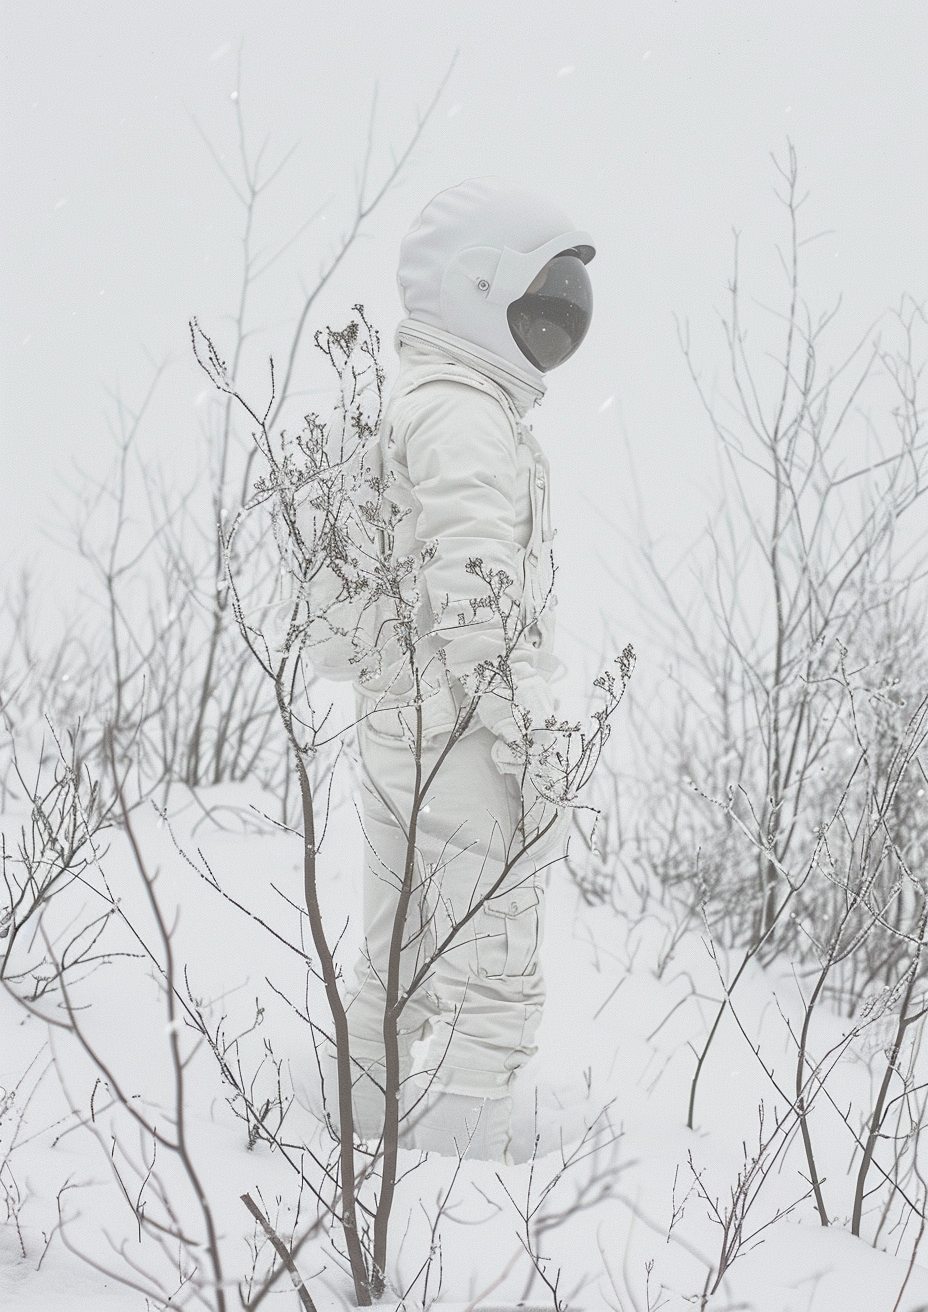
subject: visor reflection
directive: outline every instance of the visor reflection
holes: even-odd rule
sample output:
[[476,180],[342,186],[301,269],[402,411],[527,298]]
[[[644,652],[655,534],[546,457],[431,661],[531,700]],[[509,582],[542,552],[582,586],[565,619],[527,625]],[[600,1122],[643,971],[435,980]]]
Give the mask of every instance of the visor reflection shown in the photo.
[[579,347],[589,327],[592,311],[592,288],[585,264],[577,254],[565,252],[555,257],[539,274],[522,297],[510,304],[506,312],[511,332],[522,353],[538,370],[547,371],[566,361]]

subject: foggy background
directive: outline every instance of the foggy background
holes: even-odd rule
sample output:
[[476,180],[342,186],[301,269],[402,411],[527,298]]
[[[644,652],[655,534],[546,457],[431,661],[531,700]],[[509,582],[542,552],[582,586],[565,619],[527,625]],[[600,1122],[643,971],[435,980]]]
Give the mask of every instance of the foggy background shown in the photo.
[[[200,1265],[195,1175],[174,1174],[125,1110],[172,1123],[168,1090],[187,1089],[191,1141],[215,1200],[227,1265],[247,1276],[242,1187],[295,1226],[314,1187],[301,1169],[289,1196],[279,1153],[249,1153],[312,1059],[295,1001],[316,1008],[297,890],[303,880],[307,828],[281,722],[261,669],[242,642],[229,592],[218,585],[213,494],[234,514],[248,427],[237,418],[225,481],[215,478],[222,403],[193,359],[187,322],[194,316],[230,361],[247,216],[228,179],[241,179],[239,121],[252,159],[286,163],[253,214],[258,265],[285,249],[249,292],[249,337],[236,381],[258,411],[267,401],[269,356],[284,362],[307,293],[349,229],[371,121],[368,198],[390,172],[440,85],[448,80],[405,170],[313,307],[283,417],[291,432],[308,410],[328,408],[331,370],[312,345],[363,301],[392,378],[400,239],[431,196],[465,178],[496,173],[551,196],[596,242],[593,327],[531,418],[552,465],[559,650],[570,669],[554,693],[582,724],[590,677],[632,642],[639,661],[551,885],[544,969],[551,989],[536,1064],[515,1085],[514,1130],[562,1149],[597,1107],[621,1117],[619,1170],[587,1144],[573,1202],[540,1212],[532,1166],[519,1232],[601,1286],[609,1251],[649,1306],[651,1265],[664,1290],[710,1288],[697,1254],[767,1240],[746,1260],[730,1305],[848,1312],[911,1279],[907,1307],[928,1307],[918,1134],[928,1125],[922,1036],[928,893],[918,878],[926,850],[925,431],[908,365],[928,360],[928,316],[891,314],[906,295],[928,308],[926,0],[0,0],[0,824],[9,912],[0,904],[0,1305],[129,1307],[105,1268],[164,1213],[190,1239],[148,1251],[171,1304]],[[317,887],[341,964],[361,942],[359,763],[340,726],[357,715],[349,686],[311,684],[314,850],[331,834]],[[801,290],[816,321],[842,303],[817,352],[815,386],[796,387],[761,469],[736,459],[720,510],[720,445],[683,358],[686,338],[708,408],[744,436],[750,416],[776,414],[789,288],[789,218],[773,158],[800,162]],[[436,1253],[448,1285],[468,1299],[495,1280],[517,1240],[481,1185],[470,1212],[433,1230],[421,1178],[407,1175],[391,1260],[403,1289]],[[224,1112],[213,1068],[181,1080],[172,1000],[166,1017],[157,983],[159,898],[192,1004],[248,1082],[248,1132]],[[65,970],[112,1066],[56,1041],[46,1073],[44,1025],[15,1009],[16,988],[56,1008]],[[761,395],[738,408],[722,322],[737,234],[747,358]],[[246,602],[267,601],[276,562],[260,520],[236,538],[235,574]],[[131,415],[151,392],[121,514],[111,476]],[[126,790],[141,837],[137,864],[112,818]],[[842,404],[882,332],[886,353],[846,414]],[[657,540],[649,577],[638,544],[645,523]],[[745,1211],[763,1183],[770,1226]],[[863,343],[856,368],[827,383],[850,350]],[[802,382],[805,323],[790,363]],[[818,1224],[807,1185],[826,1183]],[[37,581],[19,609],[21,572]]]
[[[113,396],[138,405],[158,365],[166,365],[144,428],[143,445],[181,487],[203,460],[203,412],[209,386],[191,359],[186,321],[195,313],[221,347],[238,291],[242,211],[203,140],[235,167],[237,88],[250,149],[267,139],[270,162],[296,150],[259,214],[258,244],[273,250],[319,212],[254,293],[248,379],[260,391],[266,357],[285,344],[302,296],[350,220],[373,94],[378,93],[370,181],[379,185],[458,52],[448,84],[409,165],[324,293],[308,328],[345,323],[360,299],[382,334],[385,365],[395,368],[392,335],[400,310],[394,279],[398,244],[431,195],[470,176],[495,173],[551,195],[596,239],[594,323],[582,351],[556,374],[533,425],[552,462],[559,555],[561,643],[598,654],[597,612],[607,613],[621,641],[635,638],[635,623],[596,562],[605,554],[621,569],[621,547],[606,522],[628,519],[630,457],[638,470],[645,509],[655,532],[683,543],[698,532],[710,507],[713,442],[678,345],[678,321],[686,323],[709,390],[725,365],[719,317],[732,267],[733,229],[741,233],[742,281],[748,301],[774,302],[785,290],[773,245],[787,236],[770,153],[784,159],[789,138],[799,153],[806,234],[825,234],[806,248],[804,286],[813,305],[825,308],[844,295],[834,341],[851,346],[905,291],[924,299],[928,11],[923,3],[758,2],[703,0],[563,5],[492,0],[380,3],[122,3],[4,2],[2,42],[3,222],[2,552],[7,583],[25,562],[45,572],[51,603],[73,591],[62,520],[78,468],[101,476],[113,457]],[[296,370],[310,407],[318,374],[309,330]]]

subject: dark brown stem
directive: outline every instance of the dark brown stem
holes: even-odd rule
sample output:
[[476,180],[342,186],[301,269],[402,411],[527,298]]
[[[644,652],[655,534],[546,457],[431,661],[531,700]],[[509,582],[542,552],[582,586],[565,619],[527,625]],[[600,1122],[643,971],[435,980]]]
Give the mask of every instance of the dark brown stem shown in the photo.
[[[907,1028],[917,1018],[908,1016],[918,974],[918,952],[910,970],[910,976],[900,1008],[898,1022],[893,1042],[888,1054],[886,1067],[870,1121],[862,1159],[857,1176],[852,1217],[852,1234],[859,1237],[866,1182],[876,1145],[880,1135],[889,1088]],[[925,917],[923,913],[919,937],[923,938],[925,927]]]
[[136,839],[121,787],[118,793],[124,823],[137,868],[141,876],[162,942],[165,955],[164,977],[169,1020],[168,1027],[175,1081],[175,1122],[176,1142],[174,1147],[192,1186],[204,1218],[208,1240],[207,1245],[213,1269],[218,1312],[227,1312],[218,1238],[212,1213],[205,1191],[190,1156],[186,1136],[186,1112],[184,1078],[185,1063],[180,1052],[178,1033],[179,1023],[176,1016],[176,990],[171,934],[164,920],[160,905],[155,895],[152,878],[149,874]]
[[796,1109],[809,1171],[809,1176],[821,1222],[826,1227],[830,1224],[817,1171],[808,1122],[808,1109],[804,1095],[808,1034],[814,1009],[833,962],[833,954],[830,955],[819,975],[816,985],[806,1006],[800,1038],[796,1074]]
[[384,1288],[389,1223],[395,1191],[398,1144],[400,1079],[398,1042],[400,969],[407,914],[411,898],[415,866],[417,825],[422,795],[422,712],[419,679],[416,671],[415,783],[407,839],[404,874],[393,922],[388,964],[383,1029],[385,1052],[385,1111],[383,1131],[383,1166],[381,1192],[374,1221],[373,1280],[374,1298],[380,1298]]
[[791,886],[782,903],[773,916],[768,927],[760,939],[746,951],[743,960],[730,985],[726,987],[724,999],[720,1005],[713,1024],[699,1057],[690,1088],[687,1121],[687,1128],[693,1129],[696,1092],[699,1080],[707,1055],[733,992],[749,963],[758,953],[763,945],[772,934],[783,913],[796,891],[796,886]]
[[370,1306],[372,1301],[371,1286],[358,1229],[350,1048],[346,1013],[339,991],[335,965],[323,925],[316,881],[316,844],[312,790],[302,751],[296,740],[283,689],[277,681],[278,701],[293,751],[299,780],[304,830],[304,893],[311,933],[321,969],[335,1035],[340,1133],[340,1158],[342,1202],[341,1219],[358,1306]]
[[249,1194],[245,1193],[241,1197],[242,1202],[261,1226],[266,1236],[271,1243],[291,1277],[292,1282],[297,1291],[302,1306],[309,1312],[316,1312],[316,1307],[299,1273],[290,1251],[270,1224]]

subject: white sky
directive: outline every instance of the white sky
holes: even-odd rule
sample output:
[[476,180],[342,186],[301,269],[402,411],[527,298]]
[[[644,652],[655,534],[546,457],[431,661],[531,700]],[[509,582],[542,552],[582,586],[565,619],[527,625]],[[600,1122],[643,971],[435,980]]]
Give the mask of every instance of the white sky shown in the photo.
[[373,174],[381,177],[391,144],[400,145],[458,49],[456,70],[410,166],[320,304],[318,322],[344,322],[352,302],[363,299],[384,335],[388,364],[398,306],[394,277],[398,242],[421,206],[439,189],[473,175],[497,172],[549,193],[597,238],[595,323],[583,350],[557,375],[535,426],[552,459],[560,514],[562,582],[579,584],[602,527],[589,503],[606,510],[624,500],[623,421],[657,527],[697,527],[707,504],[691,485],[702,478],[712,448],[677,345],[675,316],[690,320],[697,355],[712,375],[722,364],[717,319],[731,265],[732,228],[740,229],[746,284],[763,299],[778,287],[773,242],[783,236],[770,157],[793,139],[808,189],[808,232],[829,231],[808,253],[808,291],[823,303],[844,292],[842,339],[849,341],[905,292],[928,295],[925,234],[928,8],[921,0],[679,0],[599,0],[566,6],[546,0],[352,0],[351,5],[302,0],[136,0],[3,0],[2,487],[0,542],[6,571],[40,555],[74,464],[99,473],[111,457],[108,389],[135,403],[150,379],[150,360],[170,362],[145,438],[181,476],[202,442],[196,405],[204,384],[189,358],[186,322],[192,313],[219,333],[236,297],[239,212],[194,127],[193,119],[231,161],[236,144],[232,100],[239,51],[244,116],[254,143],[268,135],[272,157],[299,146],[264,219],[267,239],[286,236],[330,197],[321,217],[278,265],[256,301],[256,359],[282,340],[301,293],[348,216],[373,88],[380,87]]

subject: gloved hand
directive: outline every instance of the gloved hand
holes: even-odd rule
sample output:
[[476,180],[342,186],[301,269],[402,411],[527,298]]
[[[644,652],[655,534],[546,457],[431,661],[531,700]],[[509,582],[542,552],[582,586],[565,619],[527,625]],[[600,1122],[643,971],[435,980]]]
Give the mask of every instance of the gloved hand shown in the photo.
[[477,699],[476,716],[493,734],[492,758],[499,773],[518,778],[522,784],[524,812],[530,827],[544,827],[550,819],[554,808],[568,810],[562,807],[567,789],[564,766],[557,756],[559,746],[567,746],[557,731],[556,703],[545,677],[534,665],[535,652],[516,651],[510,657],[503,677],[496,680]]
[[492,757],[497,768],[501,774],[525,775],[533,781],[542,796],[551,800],[561,800],[564,790],[563,768],[557,758],[558,742],[553,700],[544,681],[536,674],[531,680],[518,686],[515,700],[501,703],[499,698],[484,698],[478,705],[478,713],[494,734]]
[[550,854],[557,848],[562,848],[571,822],[572,807],[569,802],[568,787],[563,761],[558,759],[558,732],[547,727],[537,728],[525,721],[517,705],[511,714],[496,726],[497,736],[491,750],[492,758],[500,774],[512,776],[518,780],[521,796],[520,829],[523,841],[531,844],[532,855],[536,860],[543,854]]
[[532,742],[527,745],[525,737],[517,738],[513,736],[513,725],[511,720],[498,726],[496,730],[496,739],[491,750],[492,758],[500,774],[519,777],[524,776],[533,783],[543,798],[559,802],[563,789],[563,771],[554,757],[557,735],[549,729],[531,729],[529,736]]
[[476,716],[497,737],[514,743],[523,742],[527,733],[535,740],[532,750],[532,755],[554,739],[544,726],[554,718],[555,708],[554,701],[544,677],[525,662],[512,659],[505,682],[501,680],[477,695]]

